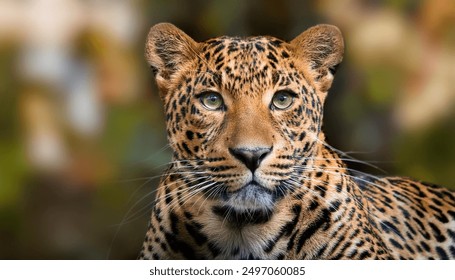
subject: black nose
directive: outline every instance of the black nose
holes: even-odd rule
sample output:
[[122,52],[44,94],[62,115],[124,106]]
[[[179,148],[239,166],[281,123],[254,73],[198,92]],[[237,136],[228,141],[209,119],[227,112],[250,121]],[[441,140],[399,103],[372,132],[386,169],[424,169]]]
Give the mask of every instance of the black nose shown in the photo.
[[239,160],[246,165],[247,168],[251,170],[251,172],[253,172],[257,169],[264,158],[271,152],[272,148],[267,148],[259,147],[257,148],[230,148],[229,151],[235,158]]

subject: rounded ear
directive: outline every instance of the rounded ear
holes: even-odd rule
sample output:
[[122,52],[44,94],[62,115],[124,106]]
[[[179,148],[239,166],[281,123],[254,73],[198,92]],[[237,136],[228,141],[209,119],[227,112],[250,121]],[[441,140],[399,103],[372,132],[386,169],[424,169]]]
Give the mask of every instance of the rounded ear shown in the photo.
[[175,26],[169,23],[159,23],[150,28],[146,42],[145,51],[145,56],[147,61],[151,67],[156,77],[158,84],[163,81],[169,79],[171,75],[185,63],[195,57],[197,53],[198,44],[189,36]]
[[310,65],[311,69],[316,71],[317,75],[313,78],[319,83],[321,91],[326,92],[331,86],[336,69],[343,59],[344,47],[344,41],[340,30],[335,26],[331,25],[321,24],[308,29],[295,38],[290,43],[294,48],[298,57]]

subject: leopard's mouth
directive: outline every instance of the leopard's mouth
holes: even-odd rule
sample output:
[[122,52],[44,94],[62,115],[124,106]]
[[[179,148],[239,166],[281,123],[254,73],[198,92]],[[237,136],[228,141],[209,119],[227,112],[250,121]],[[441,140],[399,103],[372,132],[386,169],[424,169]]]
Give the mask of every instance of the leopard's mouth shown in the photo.
[[273,191],[261,185],[255,181],[251,181],[237,190],[232,192],[226,191],[220,197],[223,202],[219,205],[213,207],[213,212],[217,215],[222,217],[227,222],[240,226],[248,224],[258,224],[267,222],[273,214],[275,203],[278,197]]

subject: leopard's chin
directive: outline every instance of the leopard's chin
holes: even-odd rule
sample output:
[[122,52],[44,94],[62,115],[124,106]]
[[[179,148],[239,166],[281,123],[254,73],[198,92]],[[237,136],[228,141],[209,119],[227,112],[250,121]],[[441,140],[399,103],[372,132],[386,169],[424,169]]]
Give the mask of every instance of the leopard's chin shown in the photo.
[[236,226],[243,226],[249,224],[258,224],[267,222],[272,217],[274,209],[275,203],[277,199],[276,195],[270,190],[254,181],[252,181],[234,192],[226,192],[221,196],[222,204],[213,207],[213,212],[222,218],[227,222]]

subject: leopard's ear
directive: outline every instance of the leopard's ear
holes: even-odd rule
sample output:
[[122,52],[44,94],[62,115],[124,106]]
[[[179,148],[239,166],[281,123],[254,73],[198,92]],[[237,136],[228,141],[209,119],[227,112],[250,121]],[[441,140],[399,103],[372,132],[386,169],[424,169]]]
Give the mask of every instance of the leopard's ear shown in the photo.
[[310,67],[313,73],[313,77],[318,85],[320,90],[325,93],[328,91],[332,83],[337,67],[342,61],[344,50],[344,41],[340,30],[336,26],[321,24],[308,29],[295,38],[289,43],[293,46],[298,57],[306,62]]
[[173,73],[178,70],[187,62],[196,56],[198,45],[193,39],[175,26],[169,23],[159,23],[150,28],[146,42],[145,51],[145,57],[156,77],[158,86],[162,85],[166,80],[170,79]]

